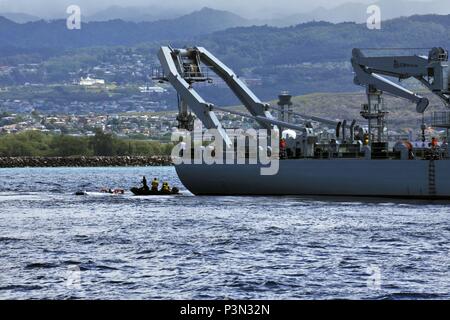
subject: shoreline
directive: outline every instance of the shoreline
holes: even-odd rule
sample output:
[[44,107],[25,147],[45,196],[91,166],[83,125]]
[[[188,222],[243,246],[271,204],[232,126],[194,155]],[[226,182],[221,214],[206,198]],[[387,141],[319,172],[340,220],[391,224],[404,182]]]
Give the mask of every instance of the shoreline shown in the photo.
[[89,157],[81,156],[74,156],[72,157],[0,157],[0,168],[13,168],[36,167],[144,167],[167,166],[173,166],[170,156],[119,156],[111,157],[93,156]]

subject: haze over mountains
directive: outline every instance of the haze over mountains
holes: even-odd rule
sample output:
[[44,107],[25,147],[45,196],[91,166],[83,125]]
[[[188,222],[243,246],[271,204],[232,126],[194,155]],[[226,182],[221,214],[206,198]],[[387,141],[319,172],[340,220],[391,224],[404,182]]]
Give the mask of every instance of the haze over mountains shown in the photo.
[[[446,0],[382,0],[371,2],[363,0],[353,0],[336,5],[336,1],[329,2],[328,7],[320,6],[323,1],[315,1],[316,5],[309,9],[312,5],[307,6],[303,1],[295,1],[291,6],[283,5],[283,0],[278,4],[274,1],[260,1],[254,4],[248,2],[233,6],[224,4],[216,1],[212,4],[208,1],[208,6],[225,11],[229,11],[241,16],[243,25],[237,26],[256,25],[288,26],[311,21],[324,21],[336,23],[341,22],[365,22],[368,16],[366,11],[369,4],[377,4],[381,9],[383,20],[404,16],[410,16],[416,14],[450,14],[450,1]],[[200,6],[195,7],[195,1],[191,6],[170,4],[174,1],[169,1],[165,3],[156,3],[149,5],[132,6],[125,2],[121,5],[115,5],[109,6],[105,3],[104,7],[92,12],[84,10],[85,6],[81,6],[84,21],[106,21],[118,19],[131,22],[145,22],[176,18],[200,10]],[[58,14],[47,15],[13,10],[4,3],[0,8],[0,15],[13,21],[21,23],[43,19],[49,20],[54,19],[62,19],[67,16],[63,6],[58,10]]]
[[[343,22],[355,22],[359,23],[366,22],[368,16],[367,12],[368,4],[351,2],[328,9],[321,7],[306,13],[296,14],[272,22],[273,25],[286,26],[292,25],[300,22],[317,21],[324,21],[336,23]],[[422,2],[406,0],[381,0],[369,3],[380,6],[382,19],[385,20],[419,14],[421,15],[428,14],[450,14],[450,1],[446,0],[436,0],[429,2]]]
[[20,24],[0,16],[0,48],[70,48],[94,46],[131,45],[148,42],[166,40],[171,41],[183,39],[191,39],[196,36],[204,35],[238,26],[248,25],[248,21],[230,12],[203,8],[203,9],[174,19],[160,20],[153,22],[141,22],[137,23],[120,20],[113,20],[101,22],[93,22],[83,23],[81,30],[67,30],[65,19],[46,21],[42,20]]
[[425,15],[384,21],[382,30],[369,30],[364,23],[358,24],[351,22],[340,23],[318,22],[310,22],[288,27],[253,26],[248,20],[229,12],[203,8],[203,9],[174,19],[160,20],[152,22],[128,22],[121,20],[83,23],[81,30],[67,30],[66,20],[40,21],[24,23],[17,23],[0,16],[0,52],[7,48],[12,49],[40,49],[44,48],[61,49],[101,46],[131,46],[146,43],[163,44],[174,43],[182,45],[205,43],[214,46],[225,46],[227,51],[241,51],[245,47],[249,48],[246,52],[257,55],[252,59],[257,61],[260,50],[264,50],[265,56],[273,54],[270,50],[283,51],[287,48],[292,48],[298,57],[303,57],[305,52],[310,52],[312,48],[317,48],[312,57],[328,59],[337,59],[341,48],[385,46],[424,47],[439,45],[447,46],[449,38],[450,15]]
[[24,13],[10,12],[2,12],[0,15],[1,16],[7,19],[17,23],[21,23],[32,22],[37,21],[42,19],[40,17]]
[[120,19],[125,21],[136,22],[155,21],[159,20],[176,18],[184,14],[188,14],[182,10],[173,8],[170,9],[162,7],[154,6],[136,7],[132,7],[113,6],[103,9],[91,15],[85,17],[86,21],[104,21]]

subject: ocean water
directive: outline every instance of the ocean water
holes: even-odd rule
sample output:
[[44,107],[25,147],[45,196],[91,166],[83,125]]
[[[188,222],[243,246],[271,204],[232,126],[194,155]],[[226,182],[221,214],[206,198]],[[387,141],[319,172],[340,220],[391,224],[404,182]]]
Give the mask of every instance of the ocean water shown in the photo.
[[[0,169],[0,299],[446,299],[450,298],[450,203],[443,203],[364,199],[342,199],[291,197],[195,197],[182,187],[173,168],[32,168],[28,169]],[[103,187],[127,189],[139,184],[143,174],[150,180],[155,176],[181,187],[183,195],[167,197],[134,197],[129,193],[123,196],[103,195],[94,193]],[[79,190],[94,192],[86,196],[73,196]]]

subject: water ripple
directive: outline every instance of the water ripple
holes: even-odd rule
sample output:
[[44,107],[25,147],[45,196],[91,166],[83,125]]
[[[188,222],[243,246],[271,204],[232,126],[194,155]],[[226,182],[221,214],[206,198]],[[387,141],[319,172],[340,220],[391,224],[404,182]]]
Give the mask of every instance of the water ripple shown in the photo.
[[[183,197],[134,197],[129,193],[123,196],[114,196],[97,193],[102,187],[127,189],[138,184],[142,175],[155,176],[181,187],[173,168],[25,168],[21,169],[0,169],[0,269],[0,299],[83,299],[87,298],[110,299],[448,299],[450,290],[450,233],[450,208],[448,204],[436,203],[366,199],[333,199],[298,197],[194,197],[182,187]],[[77,191],[89,191],[89,196],[77,197],[72,194]]]

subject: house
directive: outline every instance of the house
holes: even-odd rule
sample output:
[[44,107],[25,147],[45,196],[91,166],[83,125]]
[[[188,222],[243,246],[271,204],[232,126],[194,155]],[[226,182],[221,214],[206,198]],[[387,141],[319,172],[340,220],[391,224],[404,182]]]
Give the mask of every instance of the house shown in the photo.
[[167,92],[167,90],[161,87],[157,86],[150,86],[146,85],[148,86],[143,86],[139,87],[140,92],[143,93],[163,93]]
[[79,85],[84,86],[104,86],[105,84],[105,80],[101,79],[90,78],[89,76],[85,78],[81,78]]

